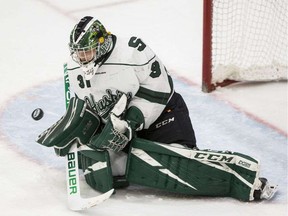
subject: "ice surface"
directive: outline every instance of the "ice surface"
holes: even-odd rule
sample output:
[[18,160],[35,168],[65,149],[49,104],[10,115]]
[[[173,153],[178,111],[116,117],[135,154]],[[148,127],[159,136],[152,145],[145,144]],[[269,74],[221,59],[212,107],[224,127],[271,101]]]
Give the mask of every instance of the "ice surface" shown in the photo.
[[[201,37],[202,1],[175,0],[88,0],[84,1],[68,0],[57,1],[53,0],[11,0],[1,5],[0,13],[1,31],[0,38],[2,50],[0,60],[0,88],[1,92],[0,103],[0,163],[1,173],[0,180],[1,190],[0,215],[24,216],[53,215],[96,215],[101,216],[110,215],[201,215],[249,215],[287,215],[287,82],[240,84],[220,89],[213,94],[205,94],[200,91],[201,75]],[[186,100],[197,137],[199,148],[238,151],[253,156],[261,161],[261,174],[279,185],[279,191],[273,200],[256,203],[245,203],[229,198],[210,198],[175,195],[150,189],[132,186],[125,190],[120,190],[110,199],[101,205],[82,213],[72,212],[67,208],[64,159],[55,157],[53,150],[39,145],[35,142],[37,135],[57,120],[64,114],[65,109],[63,92],[62,67],[69,54],[67,46],[69,33],[76,21],[84,15],[95,15],[114,33],[126,36],[131,34],[141,36],[160,57],[174,78],[176,91],[180,92]],[[34,121],[31,117],[31,111],[40,106],[46,112],[40,121]],[[90,195],[94,194],[83,181],[81,185],[84,192]]]

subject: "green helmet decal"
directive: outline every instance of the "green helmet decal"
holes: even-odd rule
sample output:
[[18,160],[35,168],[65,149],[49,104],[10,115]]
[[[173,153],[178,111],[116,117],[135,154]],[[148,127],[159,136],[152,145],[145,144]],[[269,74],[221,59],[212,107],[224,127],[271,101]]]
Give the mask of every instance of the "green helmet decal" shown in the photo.
[[111,36],[110,32],[107,32],[105,28],[99,20],[97,20],[90,16],[87,16],[82,18],[78,24],[74,27],[70,35],[70,41],[69,46],[72,57],[77,63],[81,64],[81,61],[79,57],[79,52],[96,50],[94,58],[89,60],[90,61],[95,60],[99,58],[108,52],[111,46],[112,42]]

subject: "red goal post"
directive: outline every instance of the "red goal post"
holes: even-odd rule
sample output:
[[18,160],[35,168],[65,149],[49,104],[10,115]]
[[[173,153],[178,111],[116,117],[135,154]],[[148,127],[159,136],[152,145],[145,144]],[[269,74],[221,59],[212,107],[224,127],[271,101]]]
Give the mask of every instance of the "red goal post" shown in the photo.
[[203,0],[203,54],[202,77],[202,90],[205,92],[210,92],[214,90],[219,86],[225,86],[238,81],[259,81],[282,80],[287,80],[288,66],[288,0]]

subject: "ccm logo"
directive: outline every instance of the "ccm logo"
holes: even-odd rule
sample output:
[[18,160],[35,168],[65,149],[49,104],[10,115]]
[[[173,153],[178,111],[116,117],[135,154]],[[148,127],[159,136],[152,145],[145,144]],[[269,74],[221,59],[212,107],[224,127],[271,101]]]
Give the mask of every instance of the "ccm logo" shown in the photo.
[[156,128],[159,128],[165,125],[169,124],[169,123],[174,121],[174,117],[170,118],[161,122],[160,122],[156,124]]

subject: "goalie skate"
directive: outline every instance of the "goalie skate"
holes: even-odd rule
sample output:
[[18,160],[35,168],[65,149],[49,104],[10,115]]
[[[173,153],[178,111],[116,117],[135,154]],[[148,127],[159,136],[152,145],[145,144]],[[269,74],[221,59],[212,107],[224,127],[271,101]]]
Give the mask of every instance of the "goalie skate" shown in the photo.
[[277,190],[278,185],[270,185],[267,179],[265,178],[259,178],[259,179],[261,182],[262,183],[259,189],[254,191],[254,199],[257,201],[264,199],[269,200],[273,197]]

